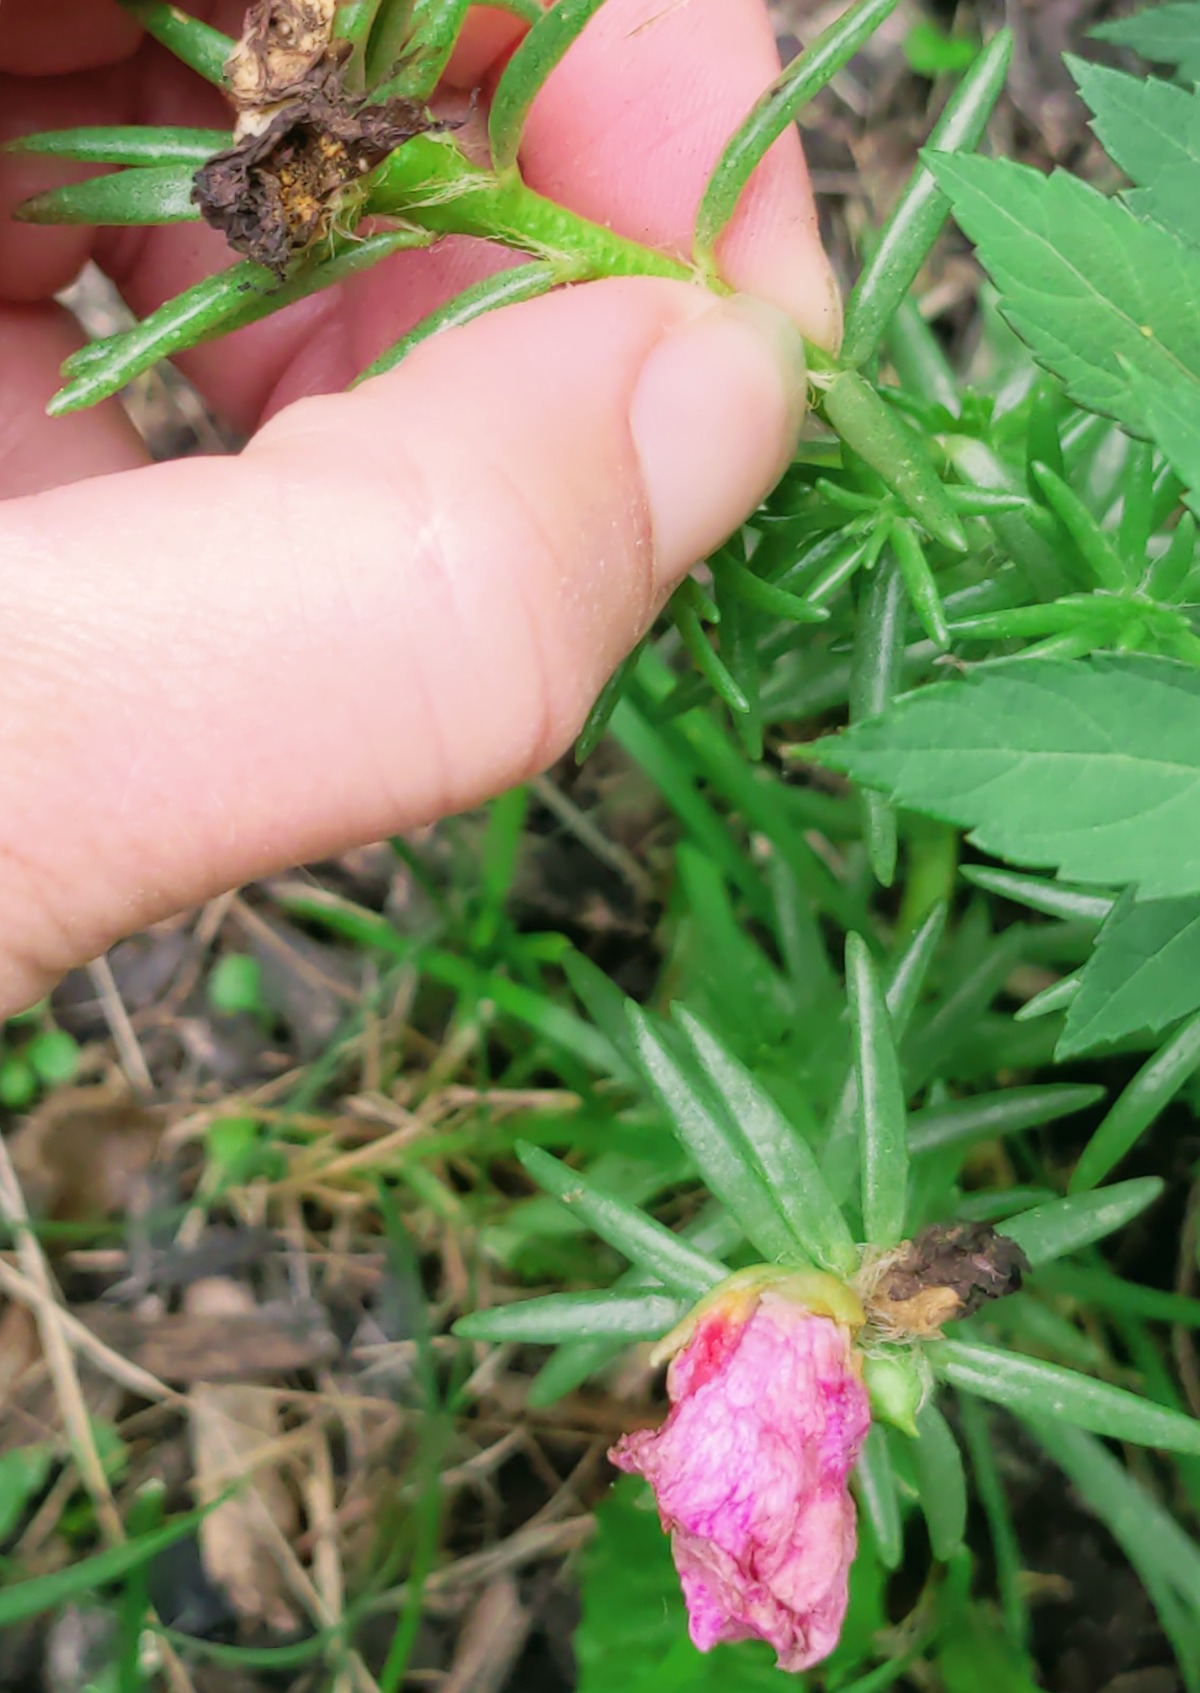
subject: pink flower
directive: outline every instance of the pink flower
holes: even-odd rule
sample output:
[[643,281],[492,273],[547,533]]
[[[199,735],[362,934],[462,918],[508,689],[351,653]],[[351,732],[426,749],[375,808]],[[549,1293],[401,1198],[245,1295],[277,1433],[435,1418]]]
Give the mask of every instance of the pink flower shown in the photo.
[[836,1645],[848,1601],[848,1572],[856,1550],[855,1510],[846,1485],[869,1426],[868,1402],[847,1327],[829,1316],[815,1314],[780,1290],[765,1289],[750,1301],[732,1294],[701,1310],[691,1335],[670,1366],[667,1386],[672,1408],[663,1427],[624,1436],[609,1456],[618,1468],[645,1476],[654,1490],[663,1526],[668,1531],[689,1614],[691,1639],[704,1652],[721,1643],[762,1637],[775,1648],[780,1669],[800,1672],[826,1657]]

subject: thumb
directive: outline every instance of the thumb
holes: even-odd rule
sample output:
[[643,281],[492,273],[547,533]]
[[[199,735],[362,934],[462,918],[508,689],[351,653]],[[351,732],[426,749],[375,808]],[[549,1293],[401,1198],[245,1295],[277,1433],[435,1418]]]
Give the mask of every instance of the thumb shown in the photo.
[[0,1010],[17,1008],[119,935],[242,881],[461,809],[538,771],[568,747],[599,688],[683,574],[734,528],[781,473],[793,448],[803,406],[802,343],[784,316],[748,300],[718,301],[686,285],[641,279],[595,283],[515,306],[425,343],[397,370],[349,394],[305,400],[279,414],[238,458],[182,461],[102,478],[0,505],[0,948]]

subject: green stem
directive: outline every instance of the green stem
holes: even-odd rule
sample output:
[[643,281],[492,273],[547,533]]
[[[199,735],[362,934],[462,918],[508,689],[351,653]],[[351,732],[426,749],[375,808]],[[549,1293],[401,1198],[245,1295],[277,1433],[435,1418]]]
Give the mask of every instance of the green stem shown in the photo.
[[620,275],[648,275],[686,281],[696,281],[696,271],[681,262],[614,233],[533,192],[514,174],[499,176],[470,164],[455,144],[446,137],[423,134],[393,153],[373,178],[366,208],[372,214],[402,217],[436,233],[461,233],[488,239],[555,264],[561,281]]

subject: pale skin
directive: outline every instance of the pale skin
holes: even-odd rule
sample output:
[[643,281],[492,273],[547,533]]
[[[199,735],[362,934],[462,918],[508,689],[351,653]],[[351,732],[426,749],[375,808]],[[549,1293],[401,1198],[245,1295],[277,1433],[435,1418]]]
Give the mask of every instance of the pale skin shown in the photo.
[[[218,236],[196,225],[145,233],[34,229],[9,222],[11,205],[73,168],[0,155],[0,1017],[22,1008],[122,935],[254,877],[469,807],[540,770],[568,748],[600,686],[684,574],[728,534],[776,480],[793,450],[803,408],[800,331],[827,347],[838,339],[837,293],[819,241],[799,140],[785,136],[762,164],[720,251],[725,273],[741,294],[727,304],[684,284],[646,279],[594,283],[512,308],[430,341],[396,371],[346,395],[343,384],[408,325],[499,262],[492,250],[462,238],[395,259],[349,287],[316,297],[184,361],[208,402],[253,438],[241,454],[154,465],[116,402],[54,422],[42,410],[78,332],[52,298],[92,255],[140,313],[229,260]],[[686,253],[698,193],[726,138],[779,67],[761,0],[608,0],[535,104],[521,160],[531,185],[634,238]],[[170,64],[111,0],[0,0],[0,137],[83,122],[223,123],[219,96]],[[486,86],[514,37],[507,17],[476,11],[447,79],[458,88]],[[187,7],[236,35],[245,0]]]

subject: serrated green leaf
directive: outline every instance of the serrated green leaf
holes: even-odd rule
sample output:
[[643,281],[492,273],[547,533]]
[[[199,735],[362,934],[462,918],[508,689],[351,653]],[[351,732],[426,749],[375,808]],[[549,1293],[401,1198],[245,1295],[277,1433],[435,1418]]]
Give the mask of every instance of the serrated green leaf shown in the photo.
[[665,1287],[693,1299],[700,1298],[725,1276],[725,1268],[703,1255],[635,1207],[604,1192],[554,1156],[530,1144],[520,1141],[514,1149],[526,1169],[539,1185],[571,1209],[580,1220],[630,1260],[661,1280]]
[[1200,4],[1195,0],[1168,0],[1168,2],[1144,7],[1131,17],[1108,21],[1094,28],[1091,33],[1098,39],[1130,48],[1151,62],[1176,66],[1192,80],[1200,81]]
[[1152,384],[1144,380],[1134,382],[1134,391],[1143,413],[1148,431],[1184,485],[1186,502],[1194,513],[1200,516],[1200,383],[1180,381]]
[[1108,199],[1079,178],[1060,172],[1049,177],[1007,160],[928,154],[928,164],[952,203],[956,220],[978,247],[980,258],[999,289],[1003,314],[1042,364],[1062,380],[1072,398],[1087,409],[1111,416],[1139,435],[1146,433],[1146,422],[1134,394],[1130,372],[1156,383],[1172,382],[1182,376],[1200,379],[1200,253],[1155,224],[1141,222],[1120,201]]
[[465,1316],[454,1325],[454,1332],[463,1339],[495,1342],[516,1341],[532,1344],[552,1344],[585,1339],[618,1338],[626,1342],[657,1339],[668,1332],[686,1313],[689,1301],[654,1292],[621,1294],[603,1291],[551,1295]]
[[1157,1177],[1143,1177],[1115,1184],[1098,1192],[1077,1195],[1028,1210],[1000,1225],[1000,1232],[1020,1246],[1034,1268],[1094,1243],[1125,1225],[1161,1197],[1164,1183]]
[[881,790],[902,805],[970,829],[972,841],[999,857],[1057,870],[1070,880],[1103,884],[1136,883],[1146,898],[1169,898],[1200,891],[1200,673],[1172,660],[1134,656],[1099,656],[1074,662],[1032,659],[904,696],[886,716],[851,728],[814,749],[816,761]]
[[768,1183],[801,1248],[821,1266],[835,1274],[849,1275],[857,1268],[859,1258],[852,1235],[825,1182],[810,1146],[752,1075],[699,1020],[681,1007],[675,1016],[706,1076],[756,1155]]
[[1032,1417],[1050,1417],[1105,1437],[1192,1455],[1200,1455],[1200,1420],[1149,1402],[1136,1394],[1063,1367],[996,1348],[957,1341],[942,1341],[930,1346],[930,1355],[938,1374],[955,1387]]
[[1137,901],[1128,890],[1105,921],[1069,1006],[1064,1031],[1055,1052],[1059,1061],[1139,1031],[1155,1033],[1200,1008],[1200,897],[1169,900]]
[[1200,246],[1200,93],[1179,88],[1158,79],[1133,76],[1070,56],[1066,61],[1083,99],[1093,113],[1092,127],[1105,149],[1137,187],[1123,197],[1132,210],[1167,227]]
[[713,1097],[698,1065],[689,1073],[671,1043],[632,1002],[628,1014],[639,1059],[650,1083],[672,1123],[682,1144],[690,1151],[707,1186],[739,1222],[747,1236],[768,1262],[785,1262],[798,1257],[800,1244],[775,1198],[758,1158],[740,1127]]

